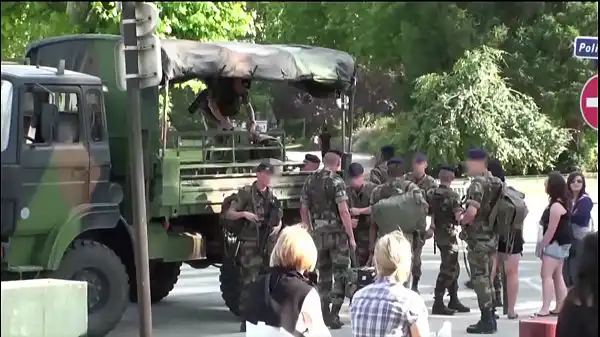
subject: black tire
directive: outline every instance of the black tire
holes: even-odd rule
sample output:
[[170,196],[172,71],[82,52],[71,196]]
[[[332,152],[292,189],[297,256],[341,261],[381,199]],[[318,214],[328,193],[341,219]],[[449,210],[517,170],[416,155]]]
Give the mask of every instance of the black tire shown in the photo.
[[[181,262],[150,262],[150,281],[151,303],[156,303],[168,296],[168,295],[173,289],[178,280],[180,274]],[[137,284],[135,275],[131,275],[129,285],[129,297],[131,302],[137,303]]]
[[226,255],[223,259],[223,263],[220,269],[220,275],[219,277],[221,294],[224,301],[229,310],[236,316],[240,316],[240,291],[242,287],[240,269],[238,265],[235,262],[234,258]]
[[88,337],[101,337],[107,335],[119,323],[128,304],[128,277],[125,266],[117,254],[108,247],[98,242],[90,240],[75,240],[65,254],[58,269],[50,275],[54,278],[84,281],[88,282]]

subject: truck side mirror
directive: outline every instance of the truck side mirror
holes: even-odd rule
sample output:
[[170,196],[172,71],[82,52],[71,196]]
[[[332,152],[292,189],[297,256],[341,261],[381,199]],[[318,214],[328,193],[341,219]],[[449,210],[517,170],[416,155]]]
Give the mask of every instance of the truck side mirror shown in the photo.
[[41,129],[41,135],[44,140],[48,142],[51,142],[53,138],[53,133],[54,125],[57,119],[58,115],[58,108],[55,104],[45,103],[42,106],[40,119]]

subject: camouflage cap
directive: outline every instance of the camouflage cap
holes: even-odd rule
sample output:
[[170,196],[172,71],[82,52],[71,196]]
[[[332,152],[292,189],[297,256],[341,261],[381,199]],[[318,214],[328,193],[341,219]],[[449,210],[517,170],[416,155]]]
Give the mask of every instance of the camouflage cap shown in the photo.
[[364,168],[360,163],[354,162],[355,163],[351,163],[348,169],[348,173],[350,177],[351,178],[355,178],[363,175],[364,173]]
[[467,153],[467,159],[472,160],[483,160],[487,158],[488,156],[487,151],[486,151],[483,149],[470,149]]
[[261,162],[256,168],[256,172],[259,173],[264,173],[273,174],[274,172],[274,168],[272,164],[268,162]]
[[395,152],[395,150],[393,146],[389,145],[385,145],[380,148],[381,155],[382,154],[386,154],[392,157]]

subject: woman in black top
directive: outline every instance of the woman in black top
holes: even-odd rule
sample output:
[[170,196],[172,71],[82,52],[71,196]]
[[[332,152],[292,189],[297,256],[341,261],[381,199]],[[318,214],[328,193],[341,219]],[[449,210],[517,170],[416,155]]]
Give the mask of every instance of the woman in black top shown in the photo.
[[[567,185],[565,180],[559,172],[551,172],[548,176],[546,183],[546,191],[549,197],[549,204],[542,216],[540,223],[543,228],[543,238],[538,244],[537,254],[541,257],[542,261],[541,271],[542,285],[542,307],[535,316],[540,317],[559,314],[567,293],[567,289],[563,277],[562,272],[564,260],[568,256],[571,240],[569,217],[570,202],[569,202]],[[556,309],[550,310],[550,304],[553,297],[553,292],[556,299]]]
[[578,282],[569,292],[566,299],[557,321],[556,337],[594,337],[598,336],[598,243],[598,232],[586,236],[582,241],[581,250],[578,260]]

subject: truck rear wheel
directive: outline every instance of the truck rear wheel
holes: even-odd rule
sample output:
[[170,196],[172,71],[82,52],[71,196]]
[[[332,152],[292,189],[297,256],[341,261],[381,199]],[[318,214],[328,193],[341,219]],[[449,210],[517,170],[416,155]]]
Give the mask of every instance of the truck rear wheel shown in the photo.
[[[180,262],[150,262],[150,281],[151,303],[156,303],[168,296],[168,295],[173,289],[178,280],[182,263]],[[137,284],[135,276],[131,274],[129,286],[129,297],[132,302],[137,303]]]
[[219,277],[221,294],[224,301],[229,310],[236,316],[240,316],[240,291],[242,286],[240,269],[232,256],[225,256],[220,270],[220,275]]
[[75,240],[65,254],[58,269],[50,275],[55,278],[88,282],[88,337],[103,337],[119,323],[128,304],[128,277],[125,266],[115,252],[108,247],[98,242],[90,240]]

